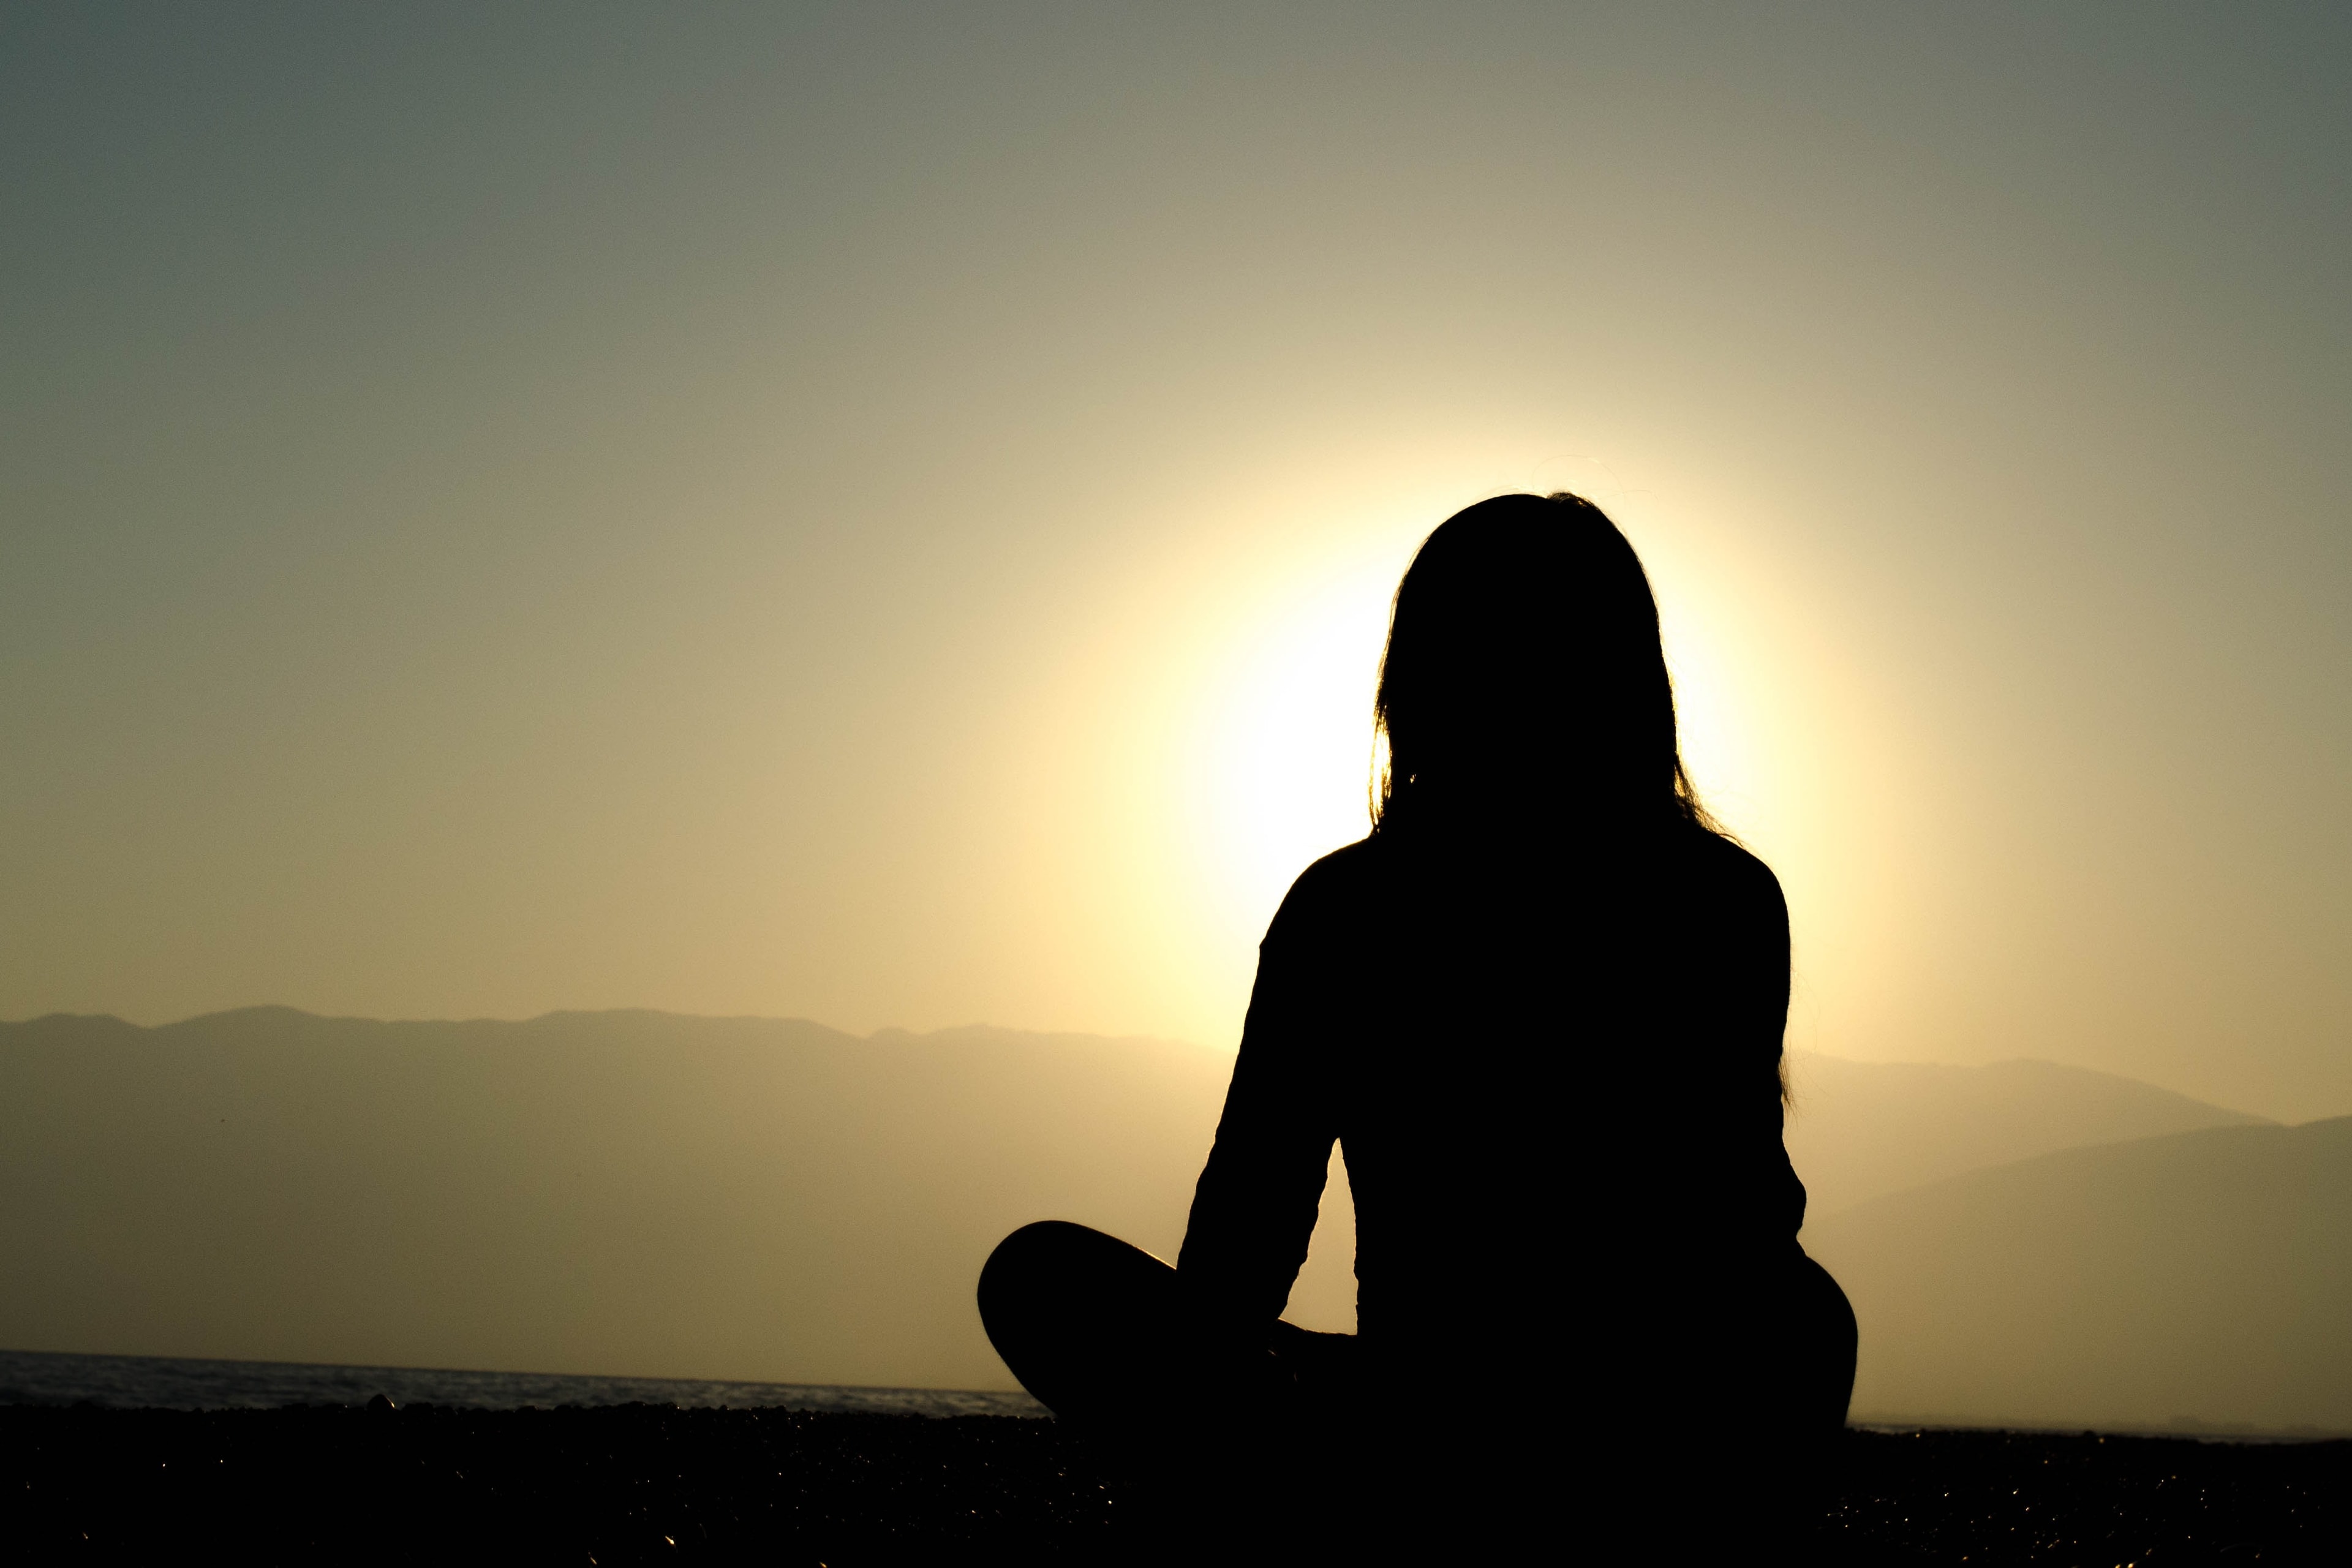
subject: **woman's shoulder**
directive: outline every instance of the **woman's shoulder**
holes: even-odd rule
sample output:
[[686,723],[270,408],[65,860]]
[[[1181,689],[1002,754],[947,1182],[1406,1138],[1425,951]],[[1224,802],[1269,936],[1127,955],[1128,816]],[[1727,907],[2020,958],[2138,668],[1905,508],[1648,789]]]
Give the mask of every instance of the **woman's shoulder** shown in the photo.
[[1318,891],[1344,889],[1378,878],[1388,857],[1382,852],[1391,847],[1375,837],[1370,836],[1327,854],[1310,864],[1294,883],[1294,888],[1310,888]]
[[1708,829],[1694,827],[1686,843],[1686,861],[1700,895],[1765,921],[1785,925],[1787,919],[1786,899],[1776,875],[1763,860],[1732,838]]
[[[1408,845],[1375,834],[1326,855],[1310,864],[1295,880],[1274,917],[1266,940],[1310,939],[1327,931],[1354,930],[1370,910],[1421,891],[1426,868],[1414,865]],[[1678,837],[1667,863],[1680,862],[1680,873],[1667,872],[1668,887],[1679,880],[1685,897],[1734,916],[1786,928],[1786,901],[1776,875],[1764,861],[1733,839],[1695,826]]]
[[1274,917],[1266,939],[1322,931],[1340,921],[1348,910],[1360,910],[1386,879],[1389,858],[1380,841],[1369,837],[1314,860],[1295,880]]
[[1694,826],[1685,839],[1693,859],[1703,874],[1718,878],[1726,882],[1754,889],[1770,889],[1777,896],[1780,886],[1776,875],[1763,860],[1734,838],[1714,830]]

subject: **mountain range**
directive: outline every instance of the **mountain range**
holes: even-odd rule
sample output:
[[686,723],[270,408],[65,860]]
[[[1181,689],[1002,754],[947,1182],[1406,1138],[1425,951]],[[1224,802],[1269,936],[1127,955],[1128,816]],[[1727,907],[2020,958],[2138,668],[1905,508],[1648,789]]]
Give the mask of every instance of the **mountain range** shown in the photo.
[[1976,1169],[2087,1144],[2108,1143],[2220,1126],[2271,1125],[2263,1119],[2214,1106],[2128,1078],[2040,1060],[2016,1059],[1979,1067],[1856,1061],[1806,1052],[1791,1052],[1789,1071],[1792,1102],[1786,1121],[1785,1142],[1809,1192],[1808,1215],[1816,1219],[1873,1198]]
[[1854,1416],[1962,1424],[2352,1433],[2352,1117],[2294,1126],[2233,1126],[2073,1149],[1958,1175],[1858,1205],[1808,1226],[1805,1245],[1845,1286],[1862,1327]]
[[[19,1349],[944,1387],[1007,1386],[971,1310],[971,1281],[992,1242],[1017,1224],[1046,1215],[1088,1222],[1171,1257],[1231,1068],[1230,1055],[1171,1042],[974,1028],[858,1037],[803,1021],[698,1018],[644,1012],[552,1015],[527,1022],[379,1023],[259,1007],[149,1029],[110,1018],[59,1016],[0,1026],[0,1345]],[[1796,1057],[1788,1144],[1812,1196],[1804,1244],[1845,1282],[1864,1330],[1856,1416],[2085,1425],[2352,1426],[2352,1121],[2287,1129],[2119,1077],[2034,1061],[1959,1068]],[[1289,1316],[1314,1328],[1351,1327],[1353,1225],[1339,1163]]]

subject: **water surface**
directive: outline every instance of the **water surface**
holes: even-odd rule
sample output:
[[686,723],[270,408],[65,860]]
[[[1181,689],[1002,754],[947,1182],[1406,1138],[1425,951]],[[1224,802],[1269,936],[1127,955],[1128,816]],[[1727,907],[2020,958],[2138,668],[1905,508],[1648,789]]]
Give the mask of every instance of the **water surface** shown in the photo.
[[397,1405],[424,1404],[488,1409],[656,1404],[689,1407],[772,1408],[927,1415],[995,1415],[1043,1417],[1046,1411],[1024,1393],[906,1389],[415,1368],[398,1368],[0,1351],[0,1405],[68,1405],[82,1403],[114,1408],[216,1409],[362,1405],[382,1393]]

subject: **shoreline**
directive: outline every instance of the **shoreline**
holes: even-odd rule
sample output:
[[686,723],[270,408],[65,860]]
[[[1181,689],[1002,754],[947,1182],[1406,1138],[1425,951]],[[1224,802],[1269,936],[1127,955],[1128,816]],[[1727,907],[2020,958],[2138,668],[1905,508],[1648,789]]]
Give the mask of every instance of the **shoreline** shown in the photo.
[[0,1405],[67,1406],[83,1403],[114,1409],[251,1410],[364,1405],[379,1393],[400,1405],[425,1405],[489,1411],[646,1404],[690,1408],[777,1409],[928,1415],[992,1415],[1046,1419],[1048,1412],[1025,1392],[595,1374],[0,1350]]

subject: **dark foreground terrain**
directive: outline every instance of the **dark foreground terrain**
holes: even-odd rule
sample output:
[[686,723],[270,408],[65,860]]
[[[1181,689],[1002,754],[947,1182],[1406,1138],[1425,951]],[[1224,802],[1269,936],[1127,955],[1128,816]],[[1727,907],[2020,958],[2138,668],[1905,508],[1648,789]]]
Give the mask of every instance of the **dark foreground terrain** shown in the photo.
[[[783,1563],[1117,1561],[1141,1553],[1151,1539],[1138,1508],[1085,1441],[1050,1421],[632,1407],[494,1412],[424,1406],[211,1412],[0,1407],[0,1556],[11,1561],[140,1560],[226,1552],[247,1562],[408,1561],[467,1556],[604,1564],[692,1557]],[[2352,1563],[2352,1442],[2262,1445],[1982,1432],[1853,1433],[1846,1438],[1832,1503],[1789,1560],[1864,1563],[2136,1564]],[[1564,1547],[1602,1522],[1563,1518]]]

